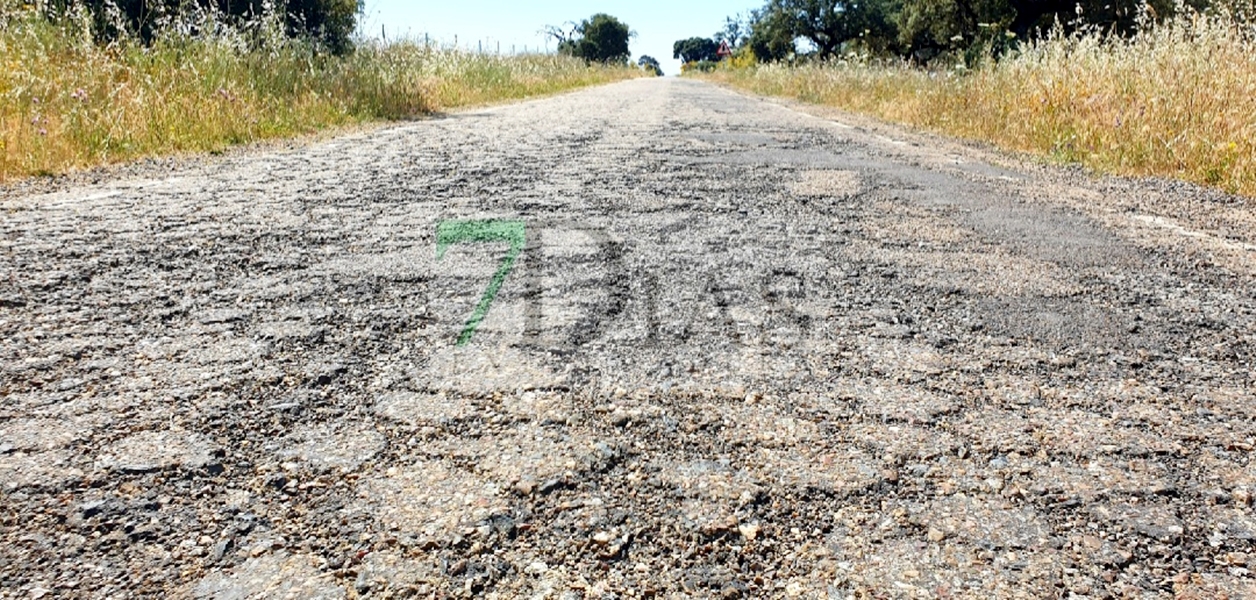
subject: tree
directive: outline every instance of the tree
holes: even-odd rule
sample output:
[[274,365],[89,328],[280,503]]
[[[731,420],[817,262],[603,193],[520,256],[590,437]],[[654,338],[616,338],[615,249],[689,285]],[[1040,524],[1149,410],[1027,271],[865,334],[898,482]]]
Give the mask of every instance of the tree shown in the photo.
[[193,25],[198,25],[195,19],[198,14],[212,15],[229,25],[244,28],[270,10],[275,11],[281,18],[286,34],[293,37],[308,37],[335,53],[342,54],[352,50],[352,36],[363,7],[363,0],[291,0],[275,3],[258,0],[52,0],[45,5],[51,15],[65,14],[74,5],[85,6],[93,18],[96,35],[102,42],[133,35],[145,43],[152,43],[163,20],[190,18]]
[[1019,43],[1060,24],[1067,33],[1086,27],[1125,36],[1136,32],[1142,10],[1163,20],[1182,8],[1198,11],[1232,0],[766,0],[762,8],[751,11],[744,46],[748,46],[758,60],[770,62],[788,59],[796,53],[796,42],[804,40],[818,58],[825,59],[857,49],[877,54],[895,54],[924,63],[940,56],[960,58],[969,66],[987,56],[999,57]]
[[580,24],[570,21],[561,26],[548,25],[541,31],[548,36],[554,38],[557,44],[557,50],[559,54],[575,55],[577,42],[580,36],[579,32]]
[[749,28],[750,32],[745,44],[750,48],[757,60],[768,62],[778,62],[786,59],[795,53],[795,37],[792,24],[787,13],[771,10],[769,6],[762,9],[751,11]]
[[[286,23],[289,33],[293,35],[309,35],[325,44],[334,53],[343,54],[352,49],[351,36],[356,26],[356,19],[363,9],[365,0],[288,0],[286,4]],[[221,4],[231,5],[230,0],[216,0]],[[258,2],[258,9],[262,5]]]
[[[1229,9],[1243,4],[1217,0],[1186,0],[1180,3],[1175,0],[1008,0],[1014,15],[1010,30],[1020,37],[1026,38],[1051,29],[1058,20],[1068,32],[1082,26],[1092,26],[1125,35],[1136,32],[1140,11],[1150,8],[1149,14],[1157,21],[1172,17],[1182,8],[1190,12],[1202,12],[1211,8]],[[1247,12],[1240,8],[1238,14]]]
[[726,18],[724,27],[714,35],[714,39],[727,42],[731,48],[738,48],[745,42],[749,32],[748,27],[743,16],[740,13]]
[[673,46],[673,57],[688,63],[707,61],[718,62],[719,43],[709,38],[693,37],[683,40],[677,40]]
[[655,76],[664,76],[659,61],[653,57],[648,55],[643,55],[638,60],[638,66],[648,71],[653,72]]
[[939,54],[964,55],[966,62],[973,62],[988,50],[1001,55],[1016,37],[1007,35],[1016,13],[1007,0],[905,0],[896,19],[899,43],[903,53],[913,60],[927,62]]
[[546,31],[559,41],[559,52],[582,58],[590,62],[615,63],[626,64],[630,56],[629,49],[629,40],[633,35],[628,26],[613,16],[603,13],[598,13],[585,20],[571,29],[569,34],[562,29],[551,26]]
[[[1129,34],[1136,31],[1139,10],[1146,5],[1156,14],[1170,15],[1176,6],[1173,0],[902,0],[902,6],[895,19],[899,33],[898,38],[903,53],[915,60],[925,62],[937,55],[962,55],[968,64],[988,55],[1000,56],[1018,42],[1053,28],[1058,21],[1069,32],[1081,27],[1095,27],[1118,34]],[[1183,6],[1200,6],[1208,0],[1192,0]]]
[[884,50],[896,37],[892,20],[892,12],[887,0],[856,0],[849,2],[837,0],[771,0],[765,9],[779,21],[779,26],[792,33],[793,37],[807,40],[815,49],[816,55],[822,59],[833,57],[840,53],[848,43],[857,42],[878,51]]

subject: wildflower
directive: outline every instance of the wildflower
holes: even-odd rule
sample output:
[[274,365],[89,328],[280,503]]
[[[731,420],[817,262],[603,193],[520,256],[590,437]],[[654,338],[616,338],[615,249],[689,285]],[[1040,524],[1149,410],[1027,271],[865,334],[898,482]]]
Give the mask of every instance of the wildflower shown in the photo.
[[87,93],[83,88],[78,88],[71,94],[71,98],[84,103],[87,99]]
[[44,128],[40,128],[38,131],[38,135],[42,136],[46,136],[48,131]]

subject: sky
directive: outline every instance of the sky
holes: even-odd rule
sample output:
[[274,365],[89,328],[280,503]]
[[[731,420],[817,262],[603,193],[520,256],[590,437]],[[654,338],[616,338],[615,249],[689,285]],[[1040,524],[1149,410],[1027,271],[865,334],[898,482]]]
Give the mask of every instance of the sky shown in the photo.
[[633,61],[644,54],[658,58],[667,76],[679,73],[680,61],[672,58],[673,41],[696,36],[711,37],[722,28],[726,17],[765,5],[765,0],[683,0],[676,2],[653,0],[582,2],[571,0],[551,0],[542,2],[453,0],[366,0],[361,32],[374,37],[379,36],[382,28],[390,40],[405,36],[420,39],[426,34],[433,40],[452,45],[456,37],[458,46],[475,49],[480,41],[484,49],[496,51],[499,42],[502,52],[535,48],[554,50],[556,43],[539,32],[547,25],[561,25],[568,21],[579,21],[599,12],[605,12],[625,22],[637,35],[629,42]]

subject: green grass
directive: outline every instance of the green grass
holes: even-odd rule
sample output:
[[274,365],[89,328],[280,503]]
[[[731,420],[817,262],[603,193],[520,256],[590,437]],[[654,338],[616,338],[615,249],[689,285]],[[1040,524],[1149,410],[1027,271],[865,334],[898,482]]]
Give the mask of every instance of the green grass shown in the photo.
[[387,44],[362,43],[351,56],[336,57],[318,53],[307,43],[273,34],[246,34],[224,28],[196,37],[167,34],[149,47],[127,40],[105,46],[93,43],[83,20],[68,19],[55,25],[22,8],[9,8],[0,0],[0,181],[156,155],[183,152],[218,152],[230,145],[271,138],[299,135],[331,127],[381,120],[408,118],[444,109],[542,95],[639,76],[640,69],[592,66],[573,58],[538,54],[505,56],[471,53],[407,42]]

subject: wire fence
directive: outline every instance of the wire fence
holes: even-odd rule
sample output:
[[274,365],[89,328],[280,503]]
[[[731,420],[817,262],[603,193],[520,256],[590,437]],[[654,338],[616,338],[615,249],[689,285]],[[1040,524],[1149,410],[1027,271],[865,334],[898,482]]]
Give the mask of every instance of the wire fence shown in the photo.
[[548,54],[554,51],[549,43],[521,44],[514,42],[504,42],[491,38],[466,38],[456,35],[449,38],[439,38],[428,33],[414,34],[408,31],[404,33],[388,31],[386,25],[380,24],[379,39],[385,43],[396,42],[411,42],[431,48],[452,49],[483,54],[509,55]]

